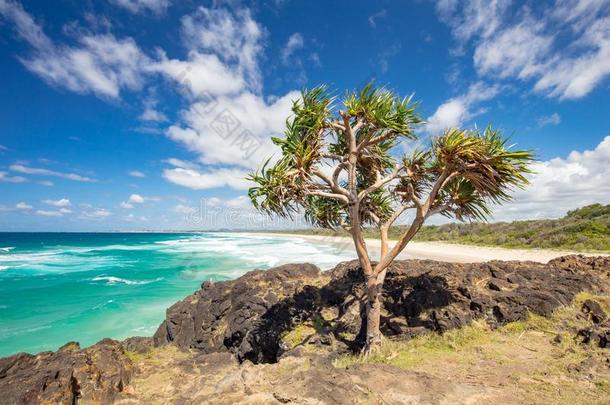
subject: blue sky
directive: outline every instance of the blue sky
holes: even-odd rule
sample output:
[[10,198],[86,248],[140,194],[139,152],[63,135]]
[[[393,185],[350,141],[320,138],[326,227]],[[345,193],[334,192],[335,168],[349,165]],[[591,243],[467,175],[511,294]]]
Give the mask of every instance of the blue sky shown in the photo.
[[[281,132],[291,104],[301,88],[326,83],[339,92],[358,87],[372,79],[403,95],[414,94],[428,123],[418,133],[425,139],[453,126],[494,125],[505,129],[519,146],[534,149],[539,159],[530,189],[518,192],[515,201],[497,210],[495,219],[554,217],[585,203],[610,201],[610,2],[603,0],[509,1],[454,0],[301,2],[290,0],[249,2],[231,1],[115,0],[55,2],[0,0],[0,230],[104,230],[244,228],[270,226],[250,213],[243,176],[275,151],[268,138]],[[207,212],[202,220],[196,216],[203,198]]]

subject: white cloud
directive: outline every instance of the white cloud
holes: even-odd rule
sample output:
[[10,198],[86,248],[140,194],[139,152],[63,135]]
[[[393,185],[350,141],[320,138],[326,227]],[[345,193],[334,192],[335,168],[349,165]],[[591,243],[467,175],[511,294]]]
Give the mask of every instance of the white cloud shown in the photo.
[[[139,89],[150,74],[161,74],[187,92],[182,94],[192,105],[181,112],[179,121],[170,126],[166,133],[169,138],[182,144],[197,155],[200,163],[222,166],[222,169],[196,169],[177,166],[166,171],[165,177],[180,184],[199,187],[203,184],[220,182],[207,180],[211,173],[234,173],[243,174],[244,170],[258,167],[265,158],[277,151],[269,137],[283,132],[286,117],[290,114],[291,102],[300,95],[296,92],[266,98],[261,95],[262,83],[259,61],[263,51],[266,32],[252,17],[250,11],[244,8],[222,9],[201,7],[181,20],[182,44],[189,50],[186,58],[169,57],[159,48],[155,59],[145,55],[131,38],[117,38],[109,33],[103,35],[83,30],[72,45],[55,43],[45,35],[42,29],[20,5],[3,1],[0,13],[13,22],[20,37],[31,45],[32,54],[22,60],[24,65],[50,83],[80,93],[92,93],[105,98],[119,98],[123,89]],[[15,164],[11,170],[25,173],[60,177],[78,181],[96,181],[84,176]],[[233,116],[238,124],[235,133],[220,133],[216,118],[226,112]],[[147,103],[140,119],[147,122],[164,122],[168,118],[155,108],[155,102]],[[290,38],[287,56],[302,45],[303,39],[300,34]],[[225,179],[219,183],[243,188],[243,181]],[[134,5],[135,0],[124,3]]]
[[227,168],[198,170],[175,167],[164,170],[163,177],[167,180],[173,183],[196,190],[226,187],[230,187],[236,189],[247,189],[253,185],[245,179],[248,173],[246,171],[238,169],[228,169]]
[[127,201],[124,201],[120,203],[120,207],[126,209],[130,209],[134,208],[134,204],[142,204],[147,201],[160,201],[160,197],[144,197],[138,194],[131,194]]
[[2,0],[0,4],[0,14],[14,23],[18,35],[32,46],[31,55],[20,59],[26,68],[50,84],[80,93],[93,93],[102,97],[118,98],[121,88],[139,88],[141,84],[141,76],[142,66],[149,61],[131,38],[117,39],[111,34],[98,34],[86,33],[77,38],[78,44],[74,46],[53,43],[46,35],[42,29],[24,9],[19,3]]
[[79,175],[74,173],[68,173],[55,171],[47,169],[30,167],[25,165],[16,163],[8,167],[13,171],[26,174],[58,177],[74,181],[85,182],[95,182],[98,180],[84,176]]
[[43,181],[36,182],[39,184],[47,187],[51,187],[55,185],[54,184],[52,181],[45,180]]
[[81,212],[79,216],[80,219],[87,220],[100,220],[112,215],[112,214],[113,213],[106,209],[102,208],[95,208]]
[[133,177],[142,178],[146,177],[146,176],[143,172],[135,170],[128,172],[128,175]]
[[531,184],[524,190],[516,191],[514,201],[494,210],[496,220],[506,220],[530,218],[560,217],[570,210],[588,204],[595,203],[610,204],[610,139],[610,135],[604,138],[595,149],[581,152],[573,151],[565,158],[558,157],[545,161],[538,162],[533,166],[536,173],[531,176]]
[[[201,8],[194,14],[183,18],[183,35],[186,44],[191,50],[187,61],[174,60],[165,62],[164,71],[188,89],[189,95],[195,97],[190,107],[180,112],[181,120],[168,128],[166,135],[197,155],[200,164],[215,166],[203,168],[197,163],[174,160],[166,161],[174,167],[165,170],[163,175],[169,182],[195,189],[202,189],[228,186],[242,190],[248,186],[244,179],[248,171],[256,168],[267,158],[278,151],[269,138],[282,134],[293,101],[299,97],[299,92],[290,92],[284,96],[264,98],[257,92],[260,88],[260,77],[258,61],[263,49],[264,29],[251,19],[249,11],[239,10],[232,13],[225,10],[212,10]],[[302,36],[298,35],[289,40],[287,57],[302,44]]]
[[452,0],[439,0],[436,5],[442,20],[449,24],[455,37],[464,45],[470,42],[474,45],[474,65],[480,75],[492,78],[515,78],[525,81],[534,81],[534,91],[560,99],[576,99],[586,96],[610,74],[610,8],[605,0],[559,0],[541,7],[530,7],[530,3],[517,9],[515,13],[509,13],[511,2],[502,0],[491,1],[471,0],[459,3]]
[[32,205],[28,204],[25,202],[20,202],[16,204],[15,208],[19,210],[30,210],[33,208]]
[[182,204],[178,204],[174,207],[174,211],[180,214],[189,215],[194,213],[198,210],[194,207],[189,206]]
[[436,7],[441,19],[447,23],[452,27],[454,35],[461,40],[468,40],[476,34],[486,38],[493,34],[502,23],[502,15],[511,4],[511,0],[468,0],[464,1],[452,0],[437,0]]
[[301,34],[297,32],[291,35],[288,40],[281,53],[282,57],[282,61],[286,64],[288,63],[290,58],[296,50],[301,49],[304,44],[304,40]]
[[140,204],[144,203],[145,199],[141,195],[137,194],[131,194],[128,200],[130,202],[128,203],[133,203]]
[[43,201],[43,203],[57,207],[68,207],[72,206],[70,200],[66,198],[61,198],[63,199],[56,200],[52,200],[48,199]]
[[160,61],[152,64],[147,68],[151,71],[161,73],[174,80],[181,86],[189,90],[192,96],[199,97],[208,95],[213,96],[224,94],[234,94],[244,89],[246,85],[244,80],[235,69],[231,69],[224,65],[216,55],[202,54],[195,52],[190,52],[188,60],[168,59],[162,53]]
[[0,144],[0,151],[6,151],[9,149],[5,146]]
[[192,97],[210,97],[235,94],[247,89],[258,92],[262,86],[258,62],[258,58],[262,48],[261,42],[264,30],[252,19],[249,10],[238,10],[233,14],[223,9],[211,9],[200,7],[193,14],[182,17],[182,35],[189,50],[188,60],[168,59],[163,51],[159,51],[159,61],[153,62],[147,67],[148,71],[160,73],[175,81],[182,87],[189,90]]
[[[220,97],[214,102],[198,102],[192,105],[190,109],[183,112],[183,120],[186,126],[173,125],[168,130],[167,135],[172,139],[183,144],[190,150],[198,154],[202,163],[209,164],[229,164],[251,169],[259,166],[263,160],[278,150],[271,141],[270,136],[282,134],[285,124],[285,120],[289,115],[293,99],[299,98],[299,93],[292,92],[272,102],[268,102],[252,93],[247,92],[235,97]],[[235,129],[231,131],[226,130],[226,126],[220,124],[216,117],[232,117],[235,123]],[[214,114],[205,114],[212,108]]]
[[38,210],[37,210],[36,213],[37,215],[49,217],[59,217],[63,216],[63,213],[59,211]]
[[157,109],[158,100],[153,97],[148,97],[144,102],[144,111],[139,117],[140,120],[145,122],[160,123],[168,121],[166,115],[159,111]]
[[162,113],[150,107],[145,109],[143,113],[139,116],[140,120],[150,122],[163,122],[167,121],[167,117]]
[[21,183],[25,182],[28,180],[27,179],[21,176],[10,176],[7,172],[3,171],[0,171],[0,182]]
[[557,125],[561,123],[561,118],[559,114],[555,112],[555,113],[552,114],[548,116],[544,116],[540,117],[537,121],[538,125],[539,128],[549,125]]
[[471,85],[465,94],[448,100],[439,106],[433,115],[428,118],[424,130],[430,135],[437,135],[445,129],[459,127],[467,120],[478,114],[470,109],[477,103],[491,99],[497,95],[500,90],[499,86],[495,85],[488,85],[482,82],[478,82]]
[[137,14],[146,11],[150,11],[156,14],[163,14],[167,9],[170,5],[170,0],[110,0],[115,4],[122,7],[135,14]]

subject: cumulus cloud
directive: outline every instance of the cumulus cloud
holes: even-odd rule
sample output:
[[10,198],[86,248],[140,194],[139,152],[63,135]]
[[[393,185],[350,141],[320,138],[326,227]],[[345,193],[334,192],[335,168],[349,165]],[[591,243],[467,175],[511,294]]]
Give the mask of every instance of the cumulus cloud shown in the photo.
[[498,94],[500,87],[496,85],[489,85],[482,82],[478,82],[471,85],[466,93],[457,97],[451,98],[439,106],[432,116],[428,117],[424,129],[429,135],[436,135],[449,128],[459,127],[467,120],[477,115],[481,110],[473,112],[471,109],[478,103],[483,101],[490,100]]
[[97,180],[88,177],[73,173],[68,173],[50,170],[49,169],[39,168],[32,167],[17,163],[9,166],[10,170],[21,173],[33,175],[51,176],[63,178],[69,180],[83,182],[96,182]]
[[30,210],[33,208],[32,205],[28,204],[25,202],[20,202],[16,204],[15,208],[19,210]]
[[53,200],[49,199],[45,200],[43,200],[43,203],[57,207],[68,207],[72,206],[70,200],[66,198],[61,198],[63,199]]
[[146,202],[147,201],[158,201],[161,199],[158,197],[144,197],[138,194],[131,194],[127,200],[120,203],[120,208],[130,209],[134,208],[134,204],[142,204]]
[[533,168],[535,172],[531,177],[531,184],[524,190],[520,190],[515,193],[514,201],[494,210],[496,220],[506,220],[530,218],[561,217],[569,210],[588,204],[595,203],[610,204],[610,139],[610,135],[604,138],[594,150],[574,151],[564,158],[558,157],[545,161],[537,162]]
[[248,172],[244,170],[224,168],[215,168],[187,169],[179,167],[165,169],[162,176],[167,180],[173,183],[196,190],[229,187],[243,190],[253,186],[246,179]]
[[200,7],[193,13],[182,18],[182,34],[186,45],[189,49],[192,57],[197,56],[215,56],[217,60],[207,58],[211,61],[218,61],[222,65],[213,67],[232,73],[237,78],[243,78],[243,82],[253,91],[259,91],[262,85],[258,60],[263,49],[262,40],[265,33],[263,28],[253,19],[248,9],[240,9],[230,12],[225,9],[213,9]]
[[442,20],[450,26],[454,35],[463,46],[471,42],[474,47],[473,63],[478,73],[489,78],[513,78],[534,83],[533,91],[560,99],[576,99],[586,96],[610,74],[610,10],[605,0],[558,0],[539,8],[537,3],[528,2],[524,5],[514,5],[508,0],[469,0],[462,2],[450,0],[438,0],[437,10]]
[[164,13],[170,5],[170,0],[111,0],[115,5],[122,7],[135,14],[141,13],[147,11],[149,11],[159,15]]
[[140,204],[144,203],[145,199],[141,195],[137,194],[131,194],[128,200],[128,202],[133,203]]
[[281,134],[285,124],[285,119],[289,115],[292,101],[299,97],[298,92],[292,92],[271,102],[249,92],[245,92],[235,97],[220,97],[215,100],[207,102],[202,101],[195,103],[187,110],[183,112],[183,125],[173,125],[166,131],[169,138],[182,144],[192,151],[198,154],[201,162],[207,164],[229,164],[247,168],[253,168],[259,165],[263,157],[269,156],[278,150],[271,141],[271,136]]

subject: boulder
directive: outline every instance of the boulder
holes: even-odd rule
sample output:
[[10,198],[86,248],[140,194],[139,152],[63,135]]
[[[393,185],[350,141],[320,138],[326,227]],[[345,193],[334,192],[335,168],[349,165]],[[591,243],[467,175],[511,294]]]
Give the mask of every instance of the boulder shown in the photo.
[[[289,264],[266,270],[254,270],[233,281],[213,282],[205,282],[199,291],[170,307],[167,311],[166,319],[161,325],[153,337],[154,345],[159,346],[171,342],[182,348],[199,350],[205,353],[224,351],[230,351],[236,354],[240,361],[250,360],[256,363],[275,360],[279,336],[293,321],[292,317],[299,317],[307,312],[307,306],[313,302],[316,289],[310,286],[323,283],[325,278],[316,266],[309,264]],[[309,289],[303,289],[309,284]],[[281,301],[284,305],[278,306]]]
[[124,350],[119,342],[109,339],[105,339],[90,347],[82,350],[77,342],[68,343],[55,352],[44,352],[34,355],[23,353],[0,359],[0,390],[3,404],[64,404],[71,405],[79,402],[104,404],[113,402],[129,383],[133,373],[132,363],[124,354]]

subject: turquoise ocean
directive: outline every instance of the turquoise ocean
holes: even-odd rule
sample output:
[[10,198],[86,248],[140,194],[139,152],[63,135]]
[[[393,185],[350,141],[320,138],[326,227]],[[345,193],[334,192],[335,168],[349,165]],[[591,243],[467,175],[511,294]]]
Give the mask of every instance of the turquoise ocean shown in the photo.
[[281,264],[308,261],[326,270],[340,261],[352,258],[351,250],[336,245],[314,242],[296,237],[279,237],[251,234],[227,233],[0,233],[0,357],[19,352],[35,353],[46,350],[55,350],[68,341],[78,341],[83,346],[90,345],[105,337],[120,339],[132,336],[151,336],[164,318],[167,307],[198,289],[203,280],[227,280],[235,278],[255,268],[265,269]]

